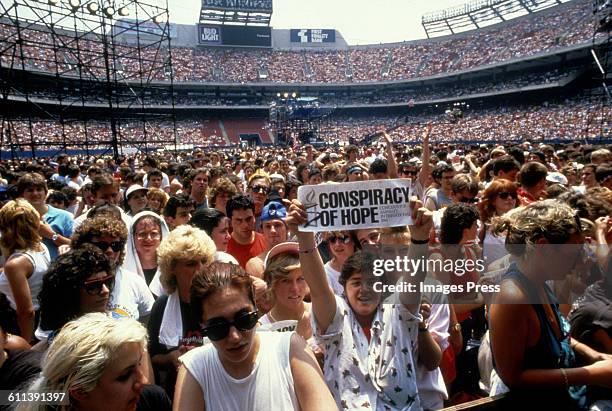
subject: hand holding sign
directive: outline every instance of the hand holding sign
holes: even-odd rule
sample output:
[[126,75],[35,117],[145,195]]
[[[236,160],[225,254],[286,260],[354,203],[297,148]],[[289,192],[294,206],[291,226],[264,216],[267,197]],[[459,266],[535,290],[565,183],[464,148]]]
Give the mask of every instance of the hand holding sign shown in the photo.
[[295,234],[298,232],[298,226],[302,225],[307,223],[308,219],[308,214],[305,208],[301,202],[297,200],[291,200],[284,199],[283,202],[285,206],[288,211],[287,216],[285,220],[285,224],[286,224],[290,233]]

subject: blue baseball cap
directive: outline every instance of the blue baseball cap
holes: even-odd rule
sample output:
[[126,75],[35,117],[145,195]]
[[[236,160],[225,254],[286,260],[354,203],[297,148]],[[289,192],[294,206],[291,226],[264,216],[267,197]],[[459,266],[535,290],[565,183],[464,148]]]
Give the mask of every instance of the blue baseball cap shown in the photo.
[[261,214],[260,221],[262,222],[270,220],[279,219],[285,219],[287,215],[286,209],[282,203],[276,201],[272,201],[267,204],[264,207]]

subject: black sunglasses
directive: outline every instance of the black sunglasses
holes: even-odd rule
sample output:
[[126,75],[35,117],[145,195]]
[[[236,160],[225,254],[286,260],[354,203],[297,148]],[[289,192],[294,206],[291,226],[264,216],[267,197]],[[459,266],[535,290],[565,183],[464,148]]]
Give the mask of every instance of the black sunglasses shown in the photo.
[[349,235],[346,235],[340,236],[333,235],[329,237],[328,240],[331,243],[335,243],[338,241],[342,242],[342,243],[346,244],[350,242],[351,238]]
[[471,204],[476,203],[480,200],[476,197],[472,197],[474,198],[462,198],[459,202]]
[[97,247],[104,252],[105,251],[110,247],[114,252],[118,252],[124,249],[125,243],[121,241],[117,241],[109,242],[100,241],[94,242],[92,240],[91,244]]
[[202,328],[202,334],[207,337],[212,341],[218,341],[226,338],[229,333],[231,326],[232,326],[241,331],[247,331],[253,329],[257,323],[259,318],[257,310],[250,312],[240,312],[234,317],[234,321],[223,320],[220,322]]
[[401,174],[413,175],[417,175],[418,173],[418,171],[414,170],[403,170],[402,169]]
[[114,286],[115,280],[115,275],[109,275],[109,276],[98,279],[87,281],[83,283],[83,289],[90,295],[97,295],[101,294],[104,284],[110,292],[112,291]]
[[262,193],[266,194],[270,191],[269,190],[267,187],[263,186],[254,186],[250,189],[255,193]]
[[510,195],[513,199],[517,200],[518,196],[516,192],[500,192],[499,194],[498,192],[498,197],[503,200],[507,200]]

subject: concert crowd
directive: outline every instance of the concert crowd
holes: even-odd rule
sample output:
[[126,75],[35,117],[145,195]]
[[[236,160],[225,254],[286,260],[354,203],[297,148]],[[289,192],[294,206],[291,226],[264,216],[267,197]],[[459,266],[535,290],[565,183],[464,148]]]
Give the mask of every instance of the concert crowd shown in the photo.
[[[485,144],[455,144],[462,131],[440,123],[407,126],[397,138],[383,132],[369,144],[346,144],[317,148],[307,145],[194,150],[104,157],[59,155],[52,158],[4,160],[0,164],[0,391],[14,393],[10,404],[20,410],[198,410],[437,410],[467,402],[473,406],[489,398],[502,409],[604,410],[612,404],[612,279],[609,246],[612,236],[612,156],[609,147],[589,145],[577,140],[545,145],[536,140],[495,145],[496,137],[481,130]],[[386,226],[356,222],[307,231],[314,209],[308,192],[348,193],[382,189],[393,184],[409,189],[410,197],[394,203],[405,224]],[[487,121],[510,136],[526,125],[511,112],[489,114]],[[545,136],[556,126],[561,111],[551,106],[530,121]],[[376,283],[381,277],[390,286],[411,282],[429,285],[416,293],[378,292]],[[397,259],[425,262],[411,274],[386,266],[380,278],[378,262]],[[41,393],[63,393],[64,405],[42,400]],[[354,208],[363,212],[370,200],[364,195]],[[398,144],[399,138],[414,141],[415,145]]]

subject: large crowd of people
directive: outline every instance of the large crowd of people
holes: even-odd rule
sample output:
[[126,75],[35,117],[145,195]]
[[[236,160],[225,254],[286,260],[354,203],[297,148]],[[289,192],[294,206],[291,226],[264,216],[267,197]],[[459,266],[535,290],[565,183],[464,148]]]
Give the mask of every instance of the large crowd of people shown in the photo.
[[[371,145],[316,148],[309,145],[193,150],[187,152],[98,158],[63,154],[56,157],[0,161],[0,389],[24,395],[11,397],[18,409],[131,410],[208,409],[247,410],[341,410],[345,409],[434,410],[490,396],[510,409],[549,407],[560,410],[604,409],[612,404],[612,312],[611,308],[612,154],[609,148],[574,141],[557,144],[530,142],[484,145],[452,144],[443,123],[411,127],[416,146],[399,145],[386,133]],[[412,218],[403,225],[387,227],[355,222],[351,228],[329,227],[310,232],[301,230],[311,219],[312,205],[303,204],[297,188],[344,190],[366,186],[372,180],[406,185],[411,197],[394,205]],[[429,286],[415,293],[380,292],[374,284],[381,278],[392,286],[418,282]],[[26,395],[45,391],[64,393],[65,401],[58,409]],[[427,262],[411,272],[386,264],[401,259]],[[459,288],[478,283],[475,293]]]
[[[128,44],[115,44],[117,63],[112,69],[120,80],[139,80],[141,76],[149,80],[170,80],[171,75],[176,82],[221,82],[246,83],[266,81],[286,83],[307,82],[331,83],[336,82],[356,82],[411,79],[468,69],[561,49],[593,40],[594,33],[590,1],[574,0],[556,7],[473,32],[435,39],[393,44],[352,47],[342,50],[286,51],[282,50],[251,50],[173,47],[171,53],[165,47],[139,47]],[[86,67],[79,67],[70,41],[65,48],[59,41],[57,51],[50,33],[30,27],[22,28],[19,34],[24,41],[17,46],[16,28],[0,21],[0,36],[8,50],[14,49],[15,53],[2,53],[2,64],[15,64],[20,68],[22,64],[27,68],[77,75],[81,69],[84,77],[100,77],[106,74],[101,43],[85,36],[79,39],[83,58],[89,62]],[[167,64],[170,53],[173,71]],[[22,63],[19,58],[22,49],[25,59]]]
[[[421,124],[431,121],[441,133],[439,138],[447,142],[473,142],[490,144],[509,141],[570,141],[580,139],[610,139],[612,112],[610,106],[604,105],[596,98],[584,96],[558,102],[549,102],[519,106],[502,106],[483,109],[461,105],[461,117],[452,116],[440,108],[438,113],[427,113],[417,116],[362,115],[356,114],[332,114],[320,127],[317,132],[319,138],[329,144],[346,144],[351,139],[360,140],[382,128],[399,127],[389,133],[394,141],[414,145],[416,132]],[[6,145],[12,144],[24,151],[30,151],[34,141],[36,150],[55,150],[59,149],[83,150],[82,142],[88,141],[88,149],[103,149],[108,147],[112,139],[110,124],[100,121],[74,121],[61,123],[49,120],[25,120],[5,122]],[[269,129],[261,129],[266,123],[265,119],[222,120],[212,118],[208,119],[179,120],[176,123],[177,144],[189,144],[199,147],[229,147],[238,145],[238,133],[259,134],[263,143],[269,139]],[[138,147],[146,142],[148,146],[161,148],[174,142],[174,123],[170,121],[122,122],[119,127],[119,143],[126,147]]]

